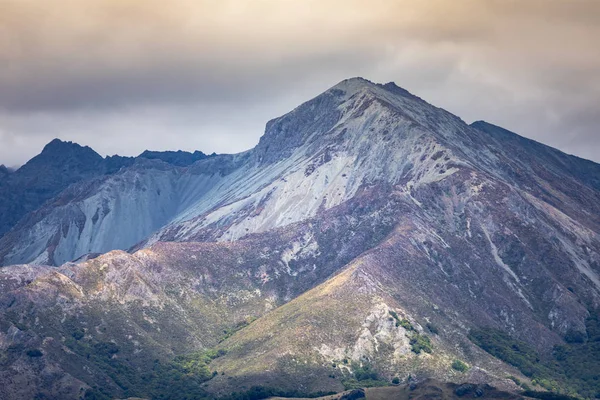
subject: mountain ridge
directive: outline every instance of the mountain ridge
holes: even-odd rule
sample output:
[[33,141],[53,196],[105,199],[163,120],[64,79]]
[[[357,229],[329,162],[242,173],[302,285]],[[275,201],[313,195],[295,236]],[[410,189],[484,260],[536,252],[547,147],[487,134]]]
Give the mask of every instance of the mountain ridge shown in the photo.
[[[109,396],[158,396],[147,382],[163,382],[147,365],[165,365],[210,350],[207,379],[194,387],[209,398],[259,384],[309,391],[338,390],[361,381],[359,372],[366,368],[383,381],[436,377],[449,381],[489,382],[516,391],[516,381],[591,393],[578,377],[551,375],[539,365],[530,371],[508,359],[497,359],[472,340],[471,332],[483,329],[508,335],[542,363],[553,359],[556,346],[567,346],[572,338],[593,343],[586,321],[600,309],[600,194],[594,178],[599,167],[485,123],[472,125],[391,85],[378,85],[362,79],[349,79],[269,123],[257,148],[239,154],[210,156],[183,167],[152,159],[138,159],[114,174],[76,183],[33,213],[0,240],[0,258],[10,263],[31,260],[60,267],[21,265],[0,268],[0,348],[8,350],[6,359],[0,359],[0,380],[5,397],[16,397],[16,390],[37,390],[46,395],[87,392],[100,396],[102,387]],[[32,389],[23,389],[13,383],[17,370],[26,371]],[[39,380],[40,371],[54,371],[54,379]],[[462,373],[451,366],[458,360],[467,366]],[[86,253],[105,253],[87,260]]]
[[[267,122],[265,134],[254,149],[237,155],[210,156],[212,165],[224,164],[225,169],[218,167],[217,177],[208,167],[213,182],[200,197],[190,198],[190,202],[168,207],[179,212],[168,212],[161,220],[165,226],[154,225],[142,229],[130,239],[112,244],[112,248],[129,249],[137,243],[152,243],[157,240],[192,240],[198,231],[211,224],[211,208],[227,205],[229,210],[252,208],[271,197],[278,187],[277,176],[298,180],[306,178],[298,171],[290,175],[300,162],[305,164],[305,175],[328,163],[335,151],[346,154],[329,174],[350,175],[342,169],[351,170],[351,163],[359,157],[372,166],[360,168],[367,175],[352,182],[342,182],[338,176],[335,188],[321,179],[319,185],[329,185],[322,189],[336,191],[327,195],[326,208],[348,198],[364,180],[378,179],[375,174],[380,173],[395,179],[410,172],[414,165],[423,164],[416,173],[434,180],[442,178],[465,163],[491,174],[502,174],[499,178],[516,183],[515,178],[523,167],[507,161],[509,156],[501,152],[491,153],[480,133],[482,129],[471,128],[458,118],[443,110],[429,104],[395,85],[378,85],[361,78],[353,78],[341,82],[310,101],[298,107],[285,116]],[[389,141],[398,125],[386,126],[383,115],[408,127],[412,139],[407,136],[403,140],[412,140],[412,147],[417,149],[424,145],[439,148],[431,151],[437,159],[431,165],[412,154],[398,155],[410,150],[411,144],[397,140],[394,148]],[[239,219],[238,227],[232,226],[229,233],[221,229],[210,234],[211,241],[223,237],[236,238],[244,233],[267,229],[285,223],[280,220],[244,222]],[[585,163],[586,167],[577,167],[578,161],[555,151],[550,156],[562,158],[562,163],[558,167],[561,175],[570,170],[583,170],[590,178],[577,177],[581,184],[597,189],[595,175],[600,170],[595,163]],[[566,188],[559,188],[560,192],[581,192],[586,206],[600,215],[597,196],[579,185],[570,185]],[[345,118],[355,121],[368,109],[371,115],[379,115],[379,120],[367,126],[354,126],[355,140],[348,133],[348,127],[343,127]],[[44,251],[28,255],[27,252],[8,258],[13,263],[32,262]],[[206,175],[201,169],[206,163],[199,159],[188,165],[187,175]],[[309,215],[319,208],[321,201],[318,195],[301,215]],[[85,215],[87,223],[93,223],[106,207],[102,207]],[[90,244],[87,252],[96,253],[106,251],[107,246]],[[371,152],[386,156],[389,161],[367,160]],[[557,164],[543,153],[537,164]],[[15,250],[0,242],[0,255]],[[60,263],[70,259],[53,260],[51,256],[38,262]],[[371,138],[363,131],[371,129],[379,133],[379,137]],[[387,98],[398,93],[401,98],[395,105]],[[438,127],[440,123],[455,127],[446,132]],[[544,186],[537,190],[557,198]],[[72,260],[85,254],[80,250],[71,255]],[[592,217],[589,222],[598,227],[600,219]],[[293,222],[304,217],[291,215],[289,221]],[[495,148],[500,149],[506,144],[496,141]],[[141,208],[152,208],[151,203],[142,203]],[[54,243],[53,234],[43,240]],[[394,156],[389,152],[395,148],[400,150]],[[166,189],[157,187],[151,190],[159,192]],[[539,185],[536,178],[529,186]],[[373,150],[376,140],[380,149]],[[559,182],[558,177],[552,177],[554,182]],[[508,141],[517,137],[508,135]],[[203,153],[199,153],[200,159],[205,159]],[[388,168],[379,173],[381,166]],[[558,200],[554,199],[551,204],[556,205]],[[174,193],[175,198],[183,195]]]
[[208,157],[203,152],[166,152],[146,151],[136,157],[110,156],[102,157],[88,146],[82,146],[76,143],[68,141],[63,141],[57,138],[45,145],[41,153],[16,170],[10,170],[6,167],[0,168],[0,176],[3,180],[0,184],[0,221],[0,239],[28,213],[35,212],[48,201],[68,190],[71,185],[92,181],[103,176],[108,176],[116,174],[123,168],[135,168],[134,164],[140,160],[160,159],[170,165],[187,166],[198,160]]

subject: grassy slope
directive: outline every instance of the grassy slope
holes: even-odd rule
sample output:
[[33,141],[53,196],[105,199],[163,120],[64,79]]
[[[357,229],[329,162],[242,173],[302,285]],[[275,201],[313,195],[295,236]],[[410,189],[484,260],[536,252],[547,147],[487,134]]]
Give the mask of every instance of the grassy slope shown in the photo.
[[[458,357],[452,344],[426,330],[390,296],[392,290],[381,283],[371,263],[372,259],[367,255],[357,259],[341,272],[322,284],[271,312],[235,334],[219,346],[228,352],[225,356],[213,361],[210,367],[221,374],[209,382],[209,390],[217,392],[250,387],[259,383],[264,386],[299,389],[307,393],[332,390],[339,391],[354,378],[358,366],[369,366],[378,373],[379,379],[390,382],[393,377],[405,379],[411,374],[421,376],[436,376],[458,381],[470,378],[477,380],[494,379],[500,383],[505,376],[516,372],[504,367],[501,363],[490,361],[490,357],[481,351],[480,365],[488,369],[472,368],[464,374],[452,369],[451,364]],[[415,331],[430,337],[433,344],[433,352],[417,354],[411,350],[410,339],[412,332],[399,325],[390,314],[391,309],[402,318],[412,322]],[[505,382],[506,388],[513,384]],[[499,379],[488,376],[496,375]]]

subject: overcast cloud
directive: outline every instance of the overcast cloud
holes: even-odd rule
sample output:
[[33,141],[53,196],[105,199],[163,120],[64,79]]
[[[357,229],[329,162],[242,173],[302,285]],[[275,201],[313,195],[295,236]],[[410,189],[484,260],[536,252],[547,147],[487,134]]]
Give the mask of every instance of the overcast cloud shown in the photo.
[[600,162],[600,0],[172,0],[167,2],[155,0],[0,0],[0,163],[19,165],[36,154],[54,137],[89,145],[101,154],[137,155],[144,150],[201,150],[205,152],[239,152],[256,145],[267,120],[279,116],[345,78],[360,76],[378,82],[392,81],[436,105],[444,108],[471,122],[480,118],[579,156]]

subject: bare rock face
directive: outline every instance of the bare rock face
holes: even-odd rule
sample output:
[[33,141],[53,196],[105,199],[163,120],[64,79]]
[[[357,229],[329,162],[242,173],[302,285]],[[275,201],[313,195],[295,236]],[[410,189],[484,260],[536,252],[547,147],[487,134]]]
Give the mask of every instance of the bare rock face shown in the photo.
[[[380,85],[359,78],[344,81],[280,118],[270,121],[257,147],[243,154],[202,157],[148,154],[112,173],[80,180],[29,213],[0,240],[0,258],[5,265],[34,263],[60,266],[15,265],[0,269],[0,348],[8,355],[0,360],[0,394],[10,398],[66,393],[65,397],[99,386],[112,396],[150,396],[148,392],[132,392],[132,387],[142,387],[150,365],[209,348],[221,353],[209,365],[217,374],[201,388],[211,397],[259,384],[309,392],[342,390],[346,381],[368,364],[386,381],[434,377],[447,381],[516,389],[508,375],[527,381],[517,370],[481,350],[466,337],[470,329],[486,327],[506,332],[546,355],[568,335],[586,335],[585,319],[600,307],[600,165],[562,153],[482,121],[471,125],[392,84]],[[461,373],[451,367],[454,360],[462,360],[469,368]],[[20,379],[29,379],[27,394]]]
[[88,147],[82,147],[76,144],[56,139],[48,144],[41,153],[15,172],[10,174],[4,167],[5,174],[0,173],[0,236],[6,233],[21,217],[37,208],[73,183],[95,177],[102,173],[102,157]]

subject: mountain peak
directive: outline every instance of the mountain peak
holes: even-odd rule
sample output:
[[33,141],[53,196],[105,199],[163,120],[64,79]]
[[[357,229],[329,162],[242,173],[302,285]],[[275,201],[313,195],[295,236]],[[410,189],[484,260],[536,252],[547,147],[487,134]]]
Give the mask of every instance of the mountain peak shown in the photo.
[[48,156],[54,158],[69,159],[74,158],[100,162],[102,158],[100,155],[88,146],[82,146],[74,142],[68,141],[63,141],[57,138],[49,142],[43,149],[39,156],[35,157],[30,162],[40,157],[44,158]]
[[333,86],[330,91],[340,90],[346,93],[353,94],[365,88],[374,87],[378,85],[364,78],[360,77],[354,77],[352,78],[346,79]]
[[67,149],[86,149],[84,148],[90,149],[86,146],[84,147],[76,143],[69,141],[63,141],[60,139],[56,138],[51,141],[43,148],[42,153],[54,152],[59,151],[63,151]]
[[11,172],[4,164],[0,164],[0,176],[7,175]]
[[357,93],[366,91],[379,98],[387,98],[391,95],[397,98],[403,98],[411,100],[415,100],[421,103],[425,102],[419,97],[411,93],[407,90],[399,86],[393,81],[384,84],[376,83],[361,77],[354,77],[341,81],[325,93],[339,94],[340,91],[343,92],[346,99],[351,97]]
[[361,85],[359,84],[366,85],[375,85],[375,83],[365,78],[356,76],[358,77],[356,77],[348,78],[343,80],[336,85],[336,86],[346,84],[352,84]]
[[[263,136],[254,152],[261,163],[269,163],[286,159],[300,147],[313,146],[313,151],[332,145],[334,141],[338,147],[343,140],[348,143],[360,137],[367,138],[366,129],[355,126],[367,115],[374,118],[369,123],[386,125],[390,122],[379,119],[383,112],[399,115],[415,124],[420,124],[432,131],[438,131],[439,126],[446,117],[446,113],[442,116],[438,108],[432,106],[393,83],[379,84],[361,77],[356,77],[343,80],[323,93],[297,107],[289,113],[268,122]],[[325,135],[337,126],[341,132],[340,124],[355,120],[353,135]],[[389,131],[390,127],[372,126],[373,131]],[[368,135],[375,140],[376,135]]]
[[54,139],[49,142],[49,143],[45,145],[43,150],[41,151],[49,151],[62,145],[67,143],[58,138],[54,138]]

